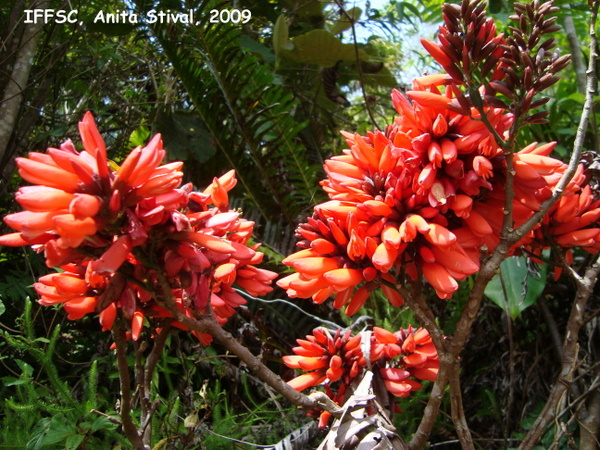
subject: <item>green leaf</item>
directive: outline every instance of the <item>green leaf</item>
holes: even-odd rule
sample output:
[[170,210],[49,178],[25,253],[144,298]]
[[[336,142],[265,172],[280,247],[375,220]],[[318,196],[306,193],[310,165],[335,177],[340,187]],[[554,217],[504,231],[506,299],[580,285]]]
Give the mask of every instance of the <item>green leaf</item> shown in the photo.
[[142,125],[132,132],[129,139],[129,145],[133,148],[140,146],[144,147],[150,135],[150,130],[146,126]]
[[37,425],[30,440],[26,446],[26,450],[37,450],[44,447],[62,442],[77,434],[76,433],[76,428],[66,420],[62,414],[58,414],[50,418],[45,418],[40,420]]
[[[330,29],[331,34],[336,35],[351,28],[353,23],[356,23],[360,19],[362,12],[361,8],[355,7],[347,11],[347,15],[343,13],[342,17],[333,24]],[[348,18],[348,16],[352,18],[352,23]]]
[[102,429],[112,429],[116,428],[116,425],[110,421],[107,417],[103,416],[98,416],[91,425],[89,430],[92,434]]
[[353,60],[356,58],[355,49],[353,44],[344,44],[340,40],[331,33],[325,30],[316,29],[308,32],[293,39],[294,49],[286,54],[291,58],[298,62],[318,65],[324,67],[331,67],[341,60]]
[[[585,102],[585,95],[581,93],[577,92],[575,92],[570,95],[567,96],[566,99],[575,101],[576,102],[582,104]],[[598,99],[598,97],[596,97],[596,102]]]
[[255,54],[260,55],[265,62],[269,64],[275,62],[275,56],[272,50],[268,48],[268,47],[244,34],[240,39],[239,45],[243,48]]
[[516,318],[528,307],[534,304],[544,289],[546,281],[547,264],[536,267],[536,270],[531,267],[531,261],[524,257],[516,256],[507,258],[500,266],[500,273],[493,278],[487,286],[485,290],[485,295],[497,305],[508,313],[512,319]]
[[297,0],[295,3],[296,9],[295,13],[302,19],[311,19],[317,22],[321,21],[323,17],[323,0]]
[[15,361],[21,370],[22,372],[22,377],[25,377],[30,378],[33,373],[33,367],[27,363],[19,359],[15,359]]
[[6,307],[2,301],[0,297],[0,315],[1,315],[6,311]]
[[21,385],[27,383],[31,382],[29,381],[31,380],[23,378],[7,377],[0,378],[5,387]]
[[277,20],[273,29],[273,48],[276,56],[280,54],[281,50],[290,48],[289,37],[289,30],[287,25],[286,20],[284,15],[280,15]]
[[68,450],[76,450],[83,441],[84,440],[86,436],[82,434],[78,434],[74,435],[68,436],[65,442],[65,449]]

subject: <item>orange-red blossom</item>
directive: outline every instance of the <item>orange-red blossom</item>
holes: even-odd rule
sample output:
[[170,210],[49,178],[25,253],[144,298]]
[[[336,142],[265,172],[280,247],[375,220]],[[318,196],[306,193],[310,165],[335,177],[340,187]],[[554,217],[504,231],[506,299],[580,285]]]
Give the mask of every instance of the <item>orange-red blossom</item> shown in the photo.
[[[362,339],[367,335],[363,333],[353,336],[349,330],[343,333],[339,330],[332,336],[328,330],[321,328],[316,329],[304,339],[297,339],[298,346],[293,348],[294,355],[283,356],[283,361],[289,367],[302,370],[306,372],[289,381],[289,385],[298,391],[324,384],[326,393],[335,403],[344,404],[345,396],[351,384],[369,364],[381,376],[388,391],[396,397],[407,397],[411,392],[421,388],[421,384],[413,378],[434,381],[437,375],[439,364],[437,352],[427,330],[421,328],[414,331],[412,327],[393,333],[376,326],[370,336],[370,352],[367,359],[363,353]],[[320,413],[319,427],[324,427],[328,422],[330,415],[327,411]]]
[[[91,313],[98,313],[104,330],[110,330],[118,314],[128,321],[132,338],[137,339],[147,323],[159,327],[162,319],[173,319],[160,300],[164,293],[159,273],[165,274],[172,295],[181,311],[191,317],[197,314],[213,314],[219,323],[224,323],[245,300],[233,287],[237,285],[252,295],[264,295],[272,289],[270,284],[277,274],[257,267],[264,255],[256,250],[260,244],[249,246],[254,224],[239,217],[239,212],[229,211],[227,192],[237,184],[233,170],[218,178],[202,192],[194,192],[190,184],[181,186],[183,162],[175,162],[161,165],[165,155],[160,135],[156,135],[145,147],[134,148],[120,166],[108,161],[106,147],[91,114],[87,113],[79,126],[84,150],[79,152],[70,141],[42,153],[30,153],[28,158],[16,158],[20,176],[34,185],[21,187],[15,196],[24,211],[8,215],[4,221],[17,232],[0,237],[0,244],[13,246],[28,245],[45,254],[47,267],[60,267],[61,272],[42,276],[34,286],[43,305],[63,304],[69,319],[75,320]],[[197,334],[203,343],[210,343],[210,336]]]
[[[425,76],[415,80],[413,89],[403,94],[394,90],[392,98],[399,115],[384,132],[376,131],[363,136],[343,132],[349,147],[325,162],[326,178],[321,184],[331,199],[315,207],[314,215],[297,228],[300,251],[289,256],[283,262],[296,271],[277,282],[293,297],[312,298],[318,304],[333,295],[335,308],[346,307],[346,315],[357,313],[374,289],[380,287],[393,306],[400,306],[403,300],[393,284],[423,277],[441,298],[450,298],[459,287],[459,282],[479,270],[480,249],[495,250],[502,227],[507,166],[503,151],[475,108],[462,112],[454,106],[454,88],[450,77],[441,74]],[[513,159],[515,227],[520,225],[538,210],[566,169],[566,164],[550,156],[554,143],[539,145],[533,143],[515,154]],[[501,108],[485,107],[483,113],[497,135],[506,138],[514,117]],[[590,212],[577,228],[588,228],[558,239],[557,243],[578,240],[588,242],[596,236],[587,221],[592,217]],[[586,182],[581,167],[567,189],[567,194],[578,192]]]

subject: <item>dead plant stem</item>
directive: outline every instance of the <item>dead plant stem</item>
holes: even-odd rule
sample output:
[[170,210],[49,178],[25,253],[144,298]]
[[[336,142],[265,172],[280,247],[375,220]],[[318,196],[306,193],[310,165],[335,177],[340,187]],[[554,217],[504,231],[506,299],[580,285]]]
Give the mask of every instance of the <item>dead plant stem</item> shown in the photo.
[[568,322],[562,351],[563,355],[561,369],[556,381],[551,389],[550,394],[542,411],[520,445],[519,450],[532,449],[542,435],[547,425],[557,417],[557,409],[564,395],[573,382],[573,375],[576,367],[578,348],[578,337],[579,331],[584,321],[584,313],[587,302],[591,295],[600,270],[600,257],[593,263],[586,271],[578,285],[575,299]]

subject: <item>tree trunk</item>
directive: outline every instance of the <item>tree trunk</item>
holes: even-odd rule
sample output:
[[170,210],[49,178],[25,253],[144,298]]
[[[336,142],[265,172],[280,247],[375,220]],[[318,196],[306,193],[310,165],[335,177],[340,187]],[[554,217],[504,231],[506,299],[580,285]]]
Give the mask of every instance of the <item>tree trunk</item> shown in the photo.
[[[23,93],[26,88],[40,34],[44,24],[40,21],[39,23],[26,24],[24,23],[20,24],[24,29],[20,39],[8,81],[6,85],[0,105],[0,117],[2,117],[2,121],[0,121],[0,161],[3,161],[22,105]],[[48,0],[33,0],[29,5],[30,9],[41,8],[48,5]]]

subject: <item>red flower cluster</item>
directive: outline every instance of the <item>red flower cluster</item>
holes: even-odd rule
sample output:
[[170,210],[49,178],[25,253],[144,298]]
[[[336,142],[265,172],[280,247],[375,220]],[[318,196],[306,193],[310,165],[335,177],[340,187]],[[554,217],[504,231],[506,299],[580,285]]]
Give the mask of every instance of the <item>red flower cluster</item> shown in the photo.
[[[540,256],[543,250],[550,248],[558,248],[564,250],[566,264],[572,264],[573,260],[572,247],[580,247],[594,255],[600,251],[600,199],[588,184],[584,187],[569,195],[561,197],[544,218],[541,223],[525,240],[524,248],[531,254]],[[562,271],[561,266],[556,266],[554,273],[555,279],[558,279]]]
[[[544,103],[532,100],[536,93],[555,81],[555,74],[569,59],[545,55],[542,62],[526,69],[522,86],[516,84],[515,64],[509,63],[503,36],[498,35],[492,19],[486,19],[484,4],[463,2],[463,6],[445,5],[445,24],[440,32],[441,45],[424,42],[426,48],[448,72],[415,79],[413,88],[404,94],[393,90],[392,99],[399,116],[384,132],[375,131],[364,136],[342,132],[349,147],[325,162],[326,179],[321,183],[331,200],[315,207],[314,215],[297,229],[300,250],[283,261],[297,272],[278,281],[291,297],[312,298],[318,304],[335,294],[334,306],[352,315],[363,306],[371,291],[380,286],[393,305],[401,306],[403,298],[390,286],[423,277],[434,289],[440,298],[450,298],[458,288],[458,282],[479,270],[480,247],[490,252],[498,245],[505,215],[507,172],[513,175],[513,229],[522,224],[539,209],[567,168],[566,164],[549,155],[556,143],[540,145],[533,143],[512,155],[512,167],[508,167],[503,144],[511,139],[518,112],[493,96],[498,92],[520,101],[519,108],[532,109]],[[597,205],[580,166],[559,205],[570,204],[568,225],[552,225],[567,219],[568,213],[556,214],[557,204],[541,228],[524,237],[512,250],[528,245],[538,253],[540,248],[551,246],[546,236],[555,235],[558,246],[582,246],[591,251],[597,251],[598,227]],[[553,31],[553,19],[543,20],[543,34]],[[473,90],[474,79],[462,75],[473,72],[484,85]],[[523,120],[532,124],[539,118],[537,113]],[[540,17],[552,11],[550,7],[541,7]],[[462,90],[467,83],[470,89],[467,96]],[[525,96],[521,101],[511,89]],[[530,75],[537,80],[531,88]],[[537,46],[538,37],[529,43]]]
[[[421,384],[410,377],[425,380],[435,381],[439,365],[437,352],[429,334],[425,329],[413,330],[412,326],[407,329],[392,333],[376,326],[370,336],[370,349],[368,361],[363,352],[361,344],[364,334],[351,335],[349,330],[343,334],[338,330],[333,337],[326,329],[318,328],[304,340],[296,339],[299,346],[292,349],[295,355],[283,357],[283,361],[289,367],[303,370],[308,373],[300,375],[287,383],[295,389],[301,391],[309,387],[325,384],[326,394],[340,406],[350,394],[349,389],[352,383],[369,364],[380,374],[388,391],[396,397],[407,397],[411,392],[421,388]],[[319,425],[322,429],[328,423],[330,412],[320,412],[320,421]]]
[[[235,283],[253,295],[263,295],[271,290],[270,284],[277,274],[255,267],[264,257],[257,249],[259,245],[248,246],[254,223],[238,217],[240,213],[228,210],[228,191],[237,184],[233,170],[217,179],[203,192],[194,192],[190,184],[181,186],[182,162],[160,165],[165,155],[159,134],[146,147],[133,149],[120,167],[107,160],[106,147],[91,114],[87,113],[79,126],[85,150],[78,152],[70,141],[63,143],[60,149],[50,148],[46,154],[32,152],[28,158],[17,158],[18,173],[26,180],[37,185],[23,187],[16,193],[16,200],[26,210],[5,217],[5,222],[18,232],[0,236],[0,244],[15,246],[28,245],[45,254],[48,267],[59,266],[60,272],[44,276],[34,285],[43,305],[63,304],[70,320],[98,311],[104,331],[110,329],[119,311],[129,321],[133,340],[139,337],[145,319],[171,318],[171,314],[156,300],[163,293],[158,273],[164,273],[177,304],[188,315],[212,313],[220,324],[224,323],[245,300],[231,287]],[[197,334],[203,343],[210,343],[210,336]]]
[[[451,87],[442,88],[447,79],[443,74],[416,79],[414,89],[404,95],[394,90],[392,97],[400,116],[384,133],[376,132],[363,136],[344,133],[350,148],[324,163],[328,177],[322,184],[332,200],[315,207],[315,215],[297,229],[301,250],[283,261],[298,272],[278,281],[279,285],[287,289],[290,296],[311,297],[318,303],[337,293],[334,305],[339,308],[350,302],[346,312],[351,315],[363,305],[369,293],[382,282],[394,283],[402,273],[416,280],[421,273],[441,298],[449,298],[458,288],[458,282],[479,269],[479,247],[485,243],[490,251],[497,245],[502,220],[494,220],[498,214],[502,215],[506,166],[504,155],[490,132],[481,121],[475,107],[466,115],[456,112],[449,104],[453,96]],[[554,145],[548,145],[538,148],[526,148],[514,158],[517,222],[525,220],[535,211],[566,168],[566,164],[545,155]],[[512,115],[495,108],[487,108],[487,119],[498,135],[504,135],[511,124]],[[385,285],[384,293],[397,306],[403,302],[398,293]],[[493,203],[494,213],[486,211]]]

